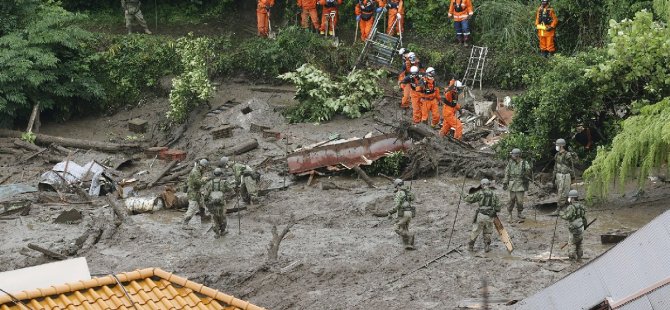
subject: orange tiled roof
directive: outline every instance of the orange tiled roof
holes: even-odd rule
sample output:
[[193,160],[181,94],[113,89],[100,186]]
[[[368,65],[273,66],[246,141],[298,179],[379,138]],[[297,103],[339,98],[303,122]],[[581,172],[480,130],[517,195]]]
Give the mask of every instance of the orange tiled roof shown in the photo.
[[19,303],[14,303],[9,295],[0,296],[0,310],[77,309],[126,309],[130,310],[147,309],[158,309],[162,310],[177,309],[184,309],[265,310],[262,308],[186,279],[156,268],[149,268],[112,276],[108,276],[40,289],[15,293],[13,296],[25,304],[28,308]]

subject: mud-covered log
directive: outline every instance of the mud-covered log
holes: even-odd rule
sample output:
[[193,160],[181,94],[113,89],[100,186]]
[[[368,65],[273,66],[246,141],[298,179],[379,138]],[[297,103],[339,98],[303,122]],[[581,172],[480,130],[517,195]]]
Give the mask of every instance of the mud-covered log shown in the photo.
[[116,216],[114,220],[115,227],[116,226],[120,226],[125,220],[127,216],[127,212],[125,208],[121,207],[112,199],[110,195],[106,195],[106,199],[113,211]]
[[360,176],[360,178],[371,188],[375,188],[373,181],[370,178],[359,166],[355,166],[351,168]]
[[20,147],[27,150],[34,152],[38,152],[43,150],[44,149],[36,145],[22,140],[17,138],[13,142],[15,146]]
[[161,171],[161,173],[152,181],[148,184],[149,189],[150,188],[152,187],[162,178],[176,165],[178,161],[174,160],[176,161],[171,161],[165,169]]
[[253,139],[248,139],[250,140],[243,141],[236,145],[229,148],[227,148],[223,151],[223,155],[226,156],[237,155],[245,153],[257,148],[258,144],[257,140]]
[[63,154],[69,154],[71,152],[70,150],[59,145],[58,144],[52,143],[50,146],[50,147]]
[[57,253],[42,247],[32,243],[30,243],[26,246],[30,249],[40,252],[46,256],[55,259],[60,260],[64,260],[68,258],[68,257],[59,253]]
[[296,223],[295,217],[292,214],[289,222],[282,231],[281,233],[278,233],[277,226],[276,224],[273,224],[271,231],[273,237],[269,243],[267,250],[268,254],[268,262],[276,262],[278,257],[278,252],[280,244],[286,235],[289,231]]
[[162,179],[159,184],[164,184],[177,180],[181,177],[188,174],[191,170],[192,169],[183,169],[168,176],[163,178]]
[[[59,137],[40,134],[36,134],[36,138],[35,143],[47,146],[54,143],[66,147],[70,147],[84,149],[94,149],[107,152],[117,152],[137,149],[141,148],[139,144],[122,144],[76,139]],[[4,129],[0,129],[0,137],[7,137],[20,138],[22,134],[20,131],[16,131]]]

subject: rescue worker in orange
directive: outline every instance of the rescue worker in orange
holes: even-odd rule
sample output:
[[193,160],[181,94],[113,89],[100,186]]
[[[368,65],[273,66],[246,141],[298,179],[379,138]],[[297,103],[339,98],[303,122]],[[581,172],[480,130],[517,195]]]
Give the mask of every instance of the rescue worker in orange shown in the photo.
[[319,24],[317,8],[317,0],[297,0],[297,5],[300,10],[301,14],[301,25],[303,29],[307,29],[309,27],[309,23],[310,17],[315,30],[320,28]]
[[420,100],[421,100],[422,116],[421,121],[428,123],[428,113],[431,112],[432,121],[430,124],[432,128],[438,128],[440,117],[438,106],[440,99],[440,92],[438,87],[436,87],[435,74],[435,70],[432,66],[426,69],[425,75],[422,78],[422,85],[423,89]]
[[361,39],[364,43],[368,38],[369,34],[371,33],[375,18],[375,13],[381,13],[383,9],[384,5],[383,0],[358,0],[358,4],[355,6],[355,10],[356,20],[359,24],[359,26],[361,33]]
[[[322,7],[322,17],[320,31],[322,35],[326,34],[326,27],[328,27],[328,35],[334,35],[339,16],[338,9],[339,5],[341,5],[343,1],[341,0],[319,0]],[[332,15],[332,20],[330,19]]]
[[421,72],[421,70],[423,67],[419,60],[414,53],[404,48],[402,48],[398,51],[402,58],[403,64],[402,70],[399,75],[398,80],[400,88],[403,92],[403,96],[401,102],[401,108],[406,109],[410,108],[411,92],[411,88],[409,84],[401,84],[406,75],[410,73],[410,68],[413,66],[417,66]]
[[440,134],[442,136],[447,136],[453,127],[455,131],[454,138],[458,140],[462,140],[462,133],[463,127],[461,121],[455,116],[456,112],[462,108],[458,103],[458,93],[457,88],[460,83],[459,81],[454,81],[453,78],[446,90],[444,97],[444,105],[442,110],[443,124]]
[[404,5],[404,0],[388,0],[386,5],[388,9],[388,15],[387,34],[392,36],[396,34],[400,34],[404,33],[404,20],[405,16]]
[[422,108],[420,99],[422,95],[423,90],[422,83],[422,75],[419,71],[419,67],[413,65],[410,69],[410,73],[401,81],[401,85],[409,85],[410,89],[411,98],[412,106],[412,119],[414,124],[420,123],[422,118]]
[[555,43],[555,29],[558,23],[558,20],[554,9],[549,4],[549,0],[542,0],[541,4],[536,13],[536,17],[535,24],[538,32],[540,51],[543,57],[547,57],[554,54],[556,50]]
[[270,11],[276,0],[257,0],[257,21],[258,35],[262,37],[268,37],[269,33],[269,27]]
[[471,0],[451,0],[450,4],[449,9],[448,17],[454,19],[454,26],[456,33],[458,43],[468,47],[468,42],[470,38],[469,18],[474,14],[472,3]]

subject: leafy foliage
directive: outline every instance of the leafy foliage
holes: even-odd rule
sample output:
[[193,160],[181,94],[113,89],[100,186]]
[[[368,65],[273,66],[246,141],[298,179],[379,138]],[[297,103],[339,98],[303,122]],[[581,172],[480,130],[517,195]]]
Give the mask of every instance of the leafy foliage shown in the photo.
[[670,3],[666,0],[653,0],[653,9],[657,16],[662,20],[667,23],[670,22]]
[[36,134],[35,134],[31,131],[29,132],[25,132],[21,134],[21,140],[25,141],[29,143],[34,144],[34,143],[36,139]]
[[481,3],[477,9],[476,25],[481,41],[486,43],[490,48],[503,50],[507,53],[517,52],[532,51],[536,50],[538,41],[534,24],[535,17],[536,3],[529,4],[515,0],[504,0],[502,1],[489,1]]
[[295,97],[299,102],[298,106],[288,111],[288,117],[291,122],[313,121],[318,122],[329,120],[337,113],[341,113],[351,118],[360,118],[361,113],[372,108],[372,101],[382,95],[382,91],[378,85],[379,78],[385,73],[381,70],[377,71],[366,70],[353,72],[337,81],[333,81],[328,74],[309,64],[304,64],[294,72],[288,72],[278,77],[284,80],[290,81],[296,85],[297,89]]
[[392,152],[392,153],[375,161],[371,165],[365,166],[361,166],[364,171],[369,174],[374,176],[380,174],[384,174],[388,176],[399,176],[403,170],[409,162],[409,158],[405,156],[404,152]]
[[211,42],[208,38],[202,37],[194,37],[191,33],[189,36],[178,39],[176,43],[176,49],[181,58],[181,62],[184,69],[183,73],[177,77],[173,79],[173,87],[169,96],[169,100],[171,107],[167,114],[168,118],[176,122],[182,123],[186,120],[190,111],[199,104],[205,102],[213,96],[214,88],[209,81],[208,68],[208,61],[214,57],[211,48]]
[[[91,34],[74,25],[82,17],[68,12],[53,3],[36,0],[13,1],[3,1],[2,6],[15,16],[6,19],[11,26],[3,25],[0,40],[0,118],[12,119],[28,113],[32,105],[39,103],[43,111],[69,112],[77,107],[80,99],[89,100],[103,96],[103,90],[90,71],[93,64],[93,51],[90,47],[93,38]],[[0,16],[6,17],[4,10]]]
[[643,185],[652,169],[656,168],[667,167],[670,154],[670,98],[666,98],[657,103],[643,107],[640,114],[631,117],[622,122],[622,130],[613,140],[611,148],[600,147],[596,158],[590,168],[584,172],[584,176],[589,185],[589,195],[604,197],[607,193],[613,181],[618,181],[621,189],[628,178],[633,176],[638,179],[639,186]]

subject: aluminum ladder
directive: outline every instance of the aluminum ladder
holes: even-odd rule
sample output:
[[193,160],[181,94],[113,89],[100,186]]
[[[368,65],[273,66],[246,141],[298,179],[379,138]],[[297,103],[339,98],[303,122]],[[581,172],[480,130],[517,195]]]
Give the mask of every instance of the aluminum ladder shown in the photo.
[[482,85],[482,81],[484,66],[486,61],[486,57],[488,52],[488,47],[472,46],[471,52],[467,68],[463,77],[462,81],[466,86],[469,85],[471,89],[475,89],[475,85],[478,81],[480,91],[481,93]]
[[401,38],[388,35],[381,31],[377,30],[380,19],[386,12],[386,8],[384,11],[376,15],[374,24],[370,33],[352,71],[353,72],[360,64],[383,66],[391,66],[401,44]]

